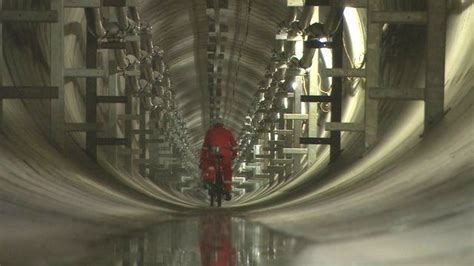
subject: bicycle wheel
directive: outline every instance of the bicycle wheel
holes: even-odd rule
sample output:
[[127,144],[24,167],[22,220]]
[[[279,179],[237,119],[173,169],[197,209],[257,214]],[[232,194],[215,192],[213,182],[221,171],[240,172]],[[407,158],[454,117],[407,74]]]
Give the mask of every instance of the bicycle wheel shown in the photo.
[[222,201],[222,193],[221,189],[219,189],[216,194],[217,194],[217,206],[220,207],[221,207]]
[[218,208],[219,206],[220,208],[222,204],[223,186],[222,176],[220,172],[220,171],[219,171],[216,176],[216,182],[215,191],[217,203]]
[[214,205],[214,199],[215,193],[212,188],[209,188],[210,200],[210,206],[213,207]]

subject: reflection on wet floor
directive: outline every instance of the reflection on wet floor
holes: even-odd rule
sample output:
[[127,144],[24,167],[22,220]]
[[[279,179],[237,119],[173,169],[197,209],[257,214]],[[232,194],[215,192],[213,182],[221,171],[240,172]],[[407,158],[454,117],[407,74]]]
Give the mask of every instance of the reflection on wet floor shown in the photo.
[[307,244],[305,240],[293,238],[270,230],[260,225],[251,223],[242,219],[229,216],[213,214],[165,223],[154,226],[142,232],[137,232],[127,237],[113,239],[97,245],[95,254],[81,261],[70,265],[89,265],[138,266],[143,265],[190,266],[201,265],[205,266],[276,265],[292,265],[291,261]]

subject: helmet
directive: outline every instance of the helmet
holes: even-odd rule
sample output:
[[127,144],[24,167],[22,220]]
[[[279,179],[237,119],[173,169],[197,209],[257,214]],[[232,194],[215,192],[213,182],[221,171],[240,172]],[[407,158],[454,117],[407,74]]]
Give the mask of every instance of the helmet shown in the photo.
[[215,125],[220,125],[218,124],[222,125],[224,124],[224,120],[223,120],[222,116],[217,116],[212,120],[212,124]]

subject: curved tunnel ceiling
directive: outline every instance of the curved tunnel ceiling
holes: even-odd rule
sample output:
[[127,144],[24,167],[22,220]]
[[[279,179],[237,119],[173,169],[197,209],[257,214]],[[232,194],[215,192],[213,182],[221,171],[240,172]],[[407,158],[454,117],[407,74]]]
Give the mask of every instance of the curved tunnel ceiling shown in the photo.
[[[169,65],[173,83],[177,91],[177,98],[186,120],[190,131],[193,144],[198,148],[202,140],[205,132],[209,125],[209,119],[210,85],[222,90],[222,97],[215,98],[221,102],[221,114],[233,132],[238,133],[244,121],[245,113],[249,108],[254,96],[258,82],[264,78],[266,66],[270,61],[277,25],[287,17],[288,9],[284,0],[274,1],[255,0],[249,1],[234,1],[230,0],[220,1],[209,0],[176,1],[175,0],[159,1],[144,1],[140,9],[142,17],[151,24],[155,43],[166,51],[165,58]],[[210,73],[218,73],[219,77],[217,81],[213,81]],[[215,29],[217,13],[220,27]],[[209,70],[209,65],[220,69],[217,71]],[[216,55],[216,45],[219,50]]]

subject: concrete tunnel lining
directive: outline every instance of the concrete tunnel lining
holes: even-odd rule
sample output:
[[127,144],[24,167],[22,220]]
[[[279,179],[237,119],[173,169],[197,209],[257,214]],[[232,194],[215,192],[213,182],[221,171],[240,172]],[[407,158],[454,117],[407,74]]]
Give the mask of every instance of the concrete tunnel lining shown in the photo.
[[[470,30],[474,25],[472,4],[468,4],[461,10],[451,10],[449,23],[446,83],[446,117],[437,127],[423,136],[422,107],[420,103],[395,105],[392,110],[403,110],[383,122],[390,125],[376,148],[362,158],[358,158],[361,138],[353,135],[346,137],[347,150],[337,165],[326,167],[327,161],[323,156],[314,168],[293,181],[270,188],[265,188],[231,205],[237,214],[292,235],[302,236],[322,244],[301,259],[305,263],[317,261],[341,265],[359,260],[360,263],[383,263],[388,261],[417,262],[416,258],[425,256],[430,263],[436,263],[433,258],[444,254],[449,261],[468,262],[473,256],[472,225],[472,183],[474,159],[473,83],[474,73],[473,60],[469,52],[474,49],[474,41]],[[12,259],[21,255],[13,247],[29,246],[32,253],[42,254],[40,244],[27,243],[39,234],[49,236],[53,242],[63,238],[64,250],[51,248],[49,256],[81,250],[87,242],[145,225],[171,219],[177,214],[192,212],[199,204],[188,196],[180,196],[168,187],[137,178],[130,178],[122,169],[114,169],[102,153],[99,165],[89,159],[82,150],[83,140],[77,134],[70,144],[67,158],[47,141],[46,134],[48,102],[9,100],[3,104],[5,125],[0,142],[0,181],[2,216],[0,239],[0,257]],[[198,44],[186,41],[184,49],[166,40],[169,33],[177,43],[183,41],[178,34],[185,25],[175,25],[166,34],[158,35],[158,44],[172,48],[168,54],[173,81],[184,87],[200,84],[197,80],[202,74],[186,76],[180,72],[195,68],[186,65],[199,63],[203,52]],[[44,64],[27,64],[34,61],[35,52],[14,42],[7,43],[9,51],[4,69],[8,69],[11,76],[3,76],[3,84],[44,83],[48,74]],[[265,28],[266,36],[273,37],[278,17],[285,17],[285,4],[281,1],[266,11],[263,2],[257,0],[253,12],[263,13],[252,25],[257,28],[266,14],[277,14],[274,21]],[[168,27],[167,20],[172,20],[179,3],[163,1],[162,5],[170,7],[170,13],[157,5],[151,8],[152,0],[144,4],[144,17],[163,13],[163,20],[151,21],[157,30]],[[68,49],[66,63],[80,64],[83,59],[83,41],[79,36],[67,35]],[[421,85],[422,77],[402,63],[395,62],[402,70],[406,82]],[[270,54],[265,50],[261,65],[253,65],[256,60],[249,58],[252,63],[243,70],[262,75]],[[69,102],[69,119],[78,120],[82,115],[82,106],[76,102]],[[47,50],[46,28],[39,28],[36,34],[43,52]],[[80,11],[72,11],[67,18],[72,22],[80,21],[82,33],[86,28]],[[203,133],[196,116],[188,125],[195,136]],[[336,260],[338,248],[351,252],[346,261]],[[69,83],[67,88],[70,98],[81,99],[81,94],[74,92],[73,84]],[[397,248],[407,255],[402,259],[397,252],[390,253],[380,246]],[[197,11],[204,8],[196,0],[186,2]],[[77,237],[82,229],[95,237]],[[202,36],[196,39],[202,41],[204,33],[195,28],[192,34]],[[375,252],[361,251],[364,247],[388,255],[381,257]],[[461,260],[455,256],[461,249],[467,255]],[[429,247],[410,250],[416,246],[422,246],[427,242],[433,243]],[[27,27],[16,33],[28,37]],[[452,249],[445,250],[444,240],[453,245]],[[19,237],[21,231],[29,226],[32,230]],[[68,238],[77,240],[76,246],[71,247]],[[194,48],[194,60],[186,57]],[[195,109],[191,109],[183,113],[196,115]],[[244,102],[252,94],[242,93]],[[193,92],[186,93],[182,97],[196,96]],[[202,24],[203,17],[192,19]],[[54,223],[57,228],[53,229],[47,223]],[[32,3],[24,2],[24,8]],[[254,50],[253,43],[247,49]]]

